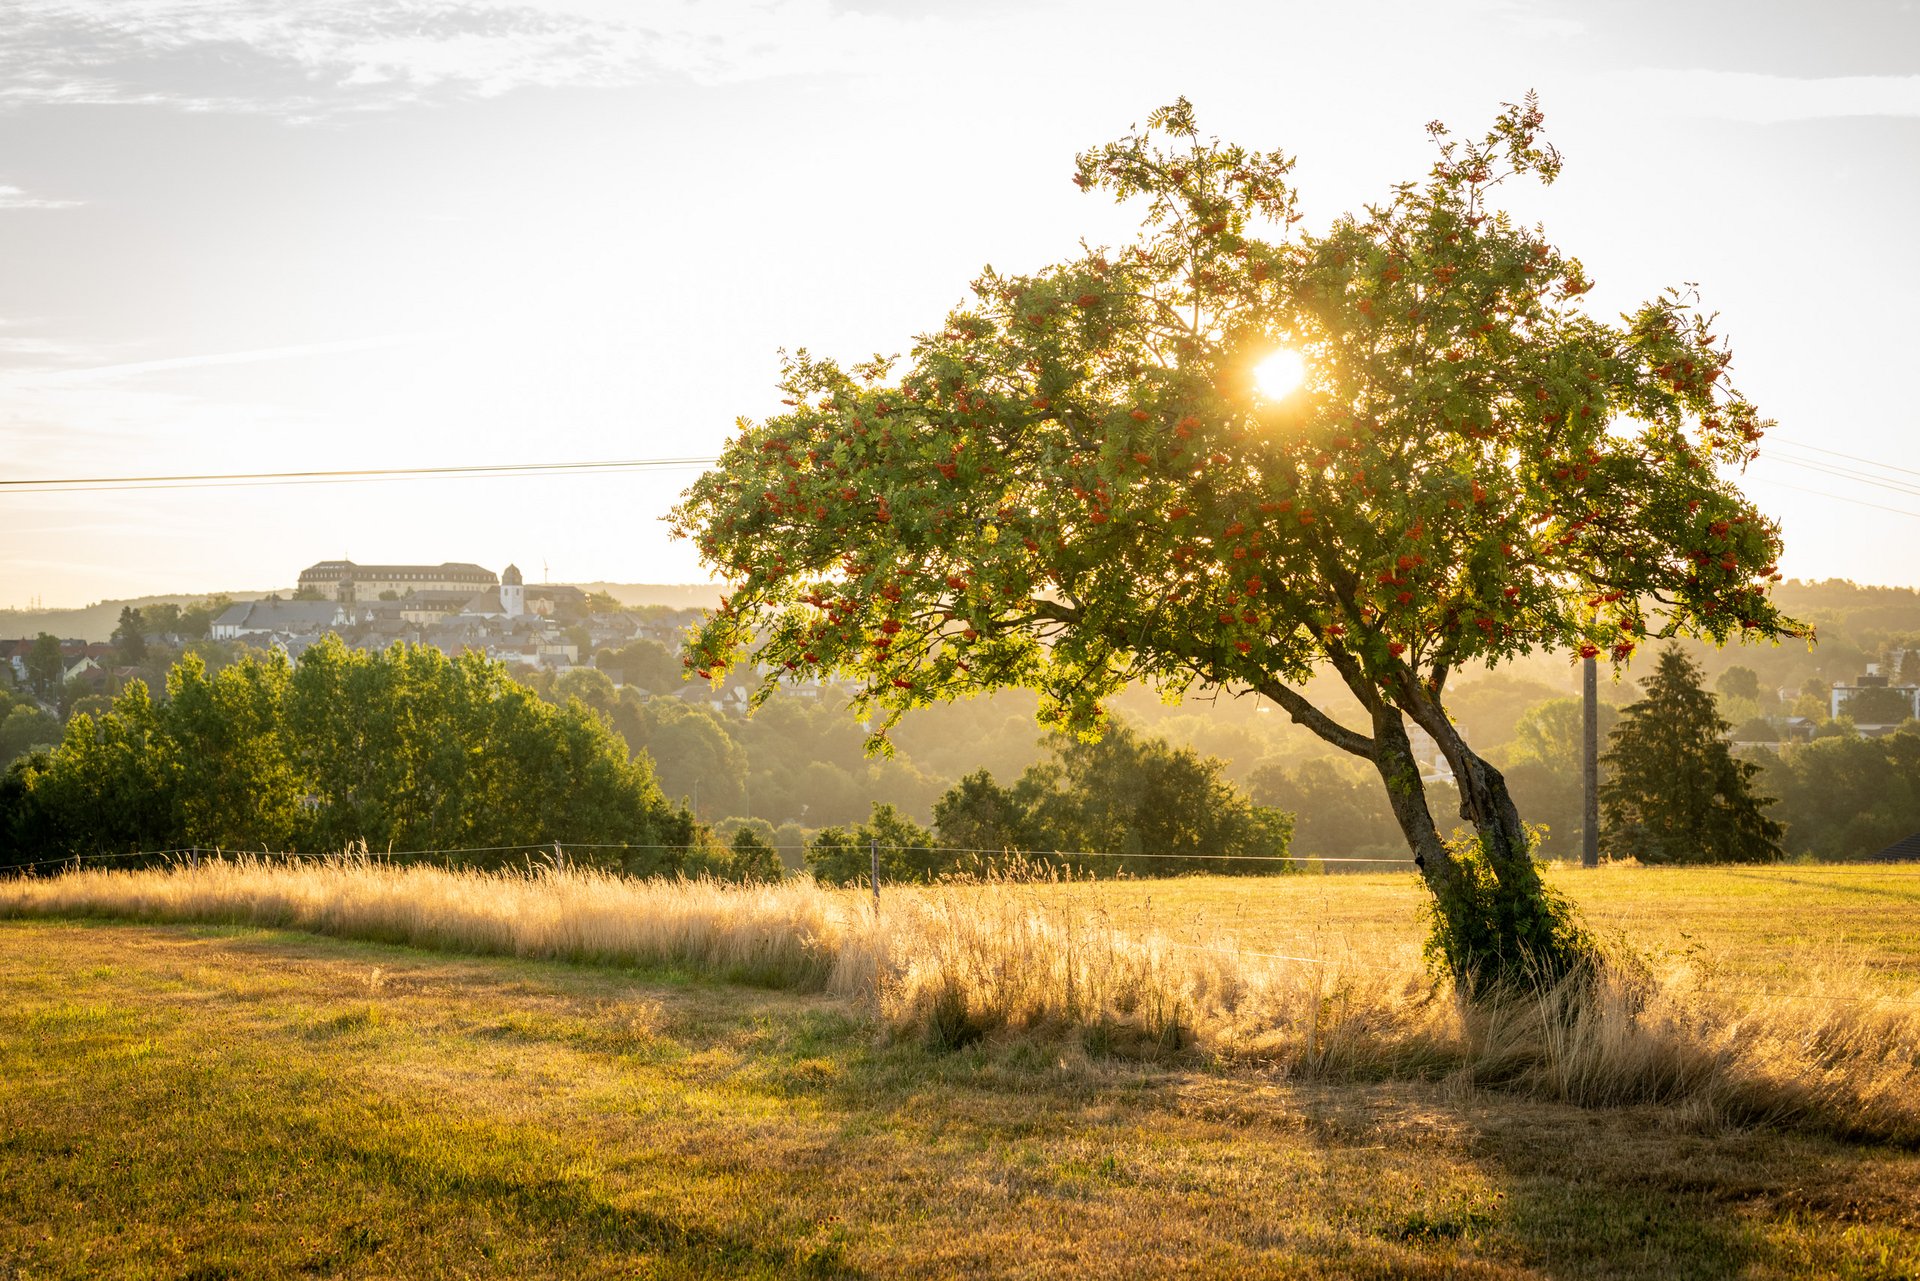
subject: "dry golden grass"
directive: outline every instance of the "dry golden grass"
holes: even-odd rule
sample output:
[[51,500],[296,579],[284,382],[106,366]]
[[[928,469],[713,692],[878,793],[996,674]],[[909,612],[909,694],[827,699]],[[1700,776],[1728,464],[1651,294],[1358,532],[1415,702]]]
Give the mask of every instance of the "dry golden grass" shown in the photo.
[[[0,914],[211,922],[289,928],[411,946],[532,958],[667,966],[863,1002],[885,1027],[945,1049],[1008,1036],[1073,1039],[1100,1055],[1180,1055],[1328,1079],[1453,1078],[1580,1104],[1664,1103],[1710,1118],[1799,1124],[1838,1134],[1920,1143],[1920,1004],[1829,968],[1785,1001],[1754,983],[1729,981],[1706,946],[1665,947],[1653,963],[1621,960],[1588,991],[1547,990],[1491,1008],[1467,1009],[1419,964],[1408,896],[1398,890],[1400,936],[1349,937],[1300,917],[1290,952],[1270,951],[1188,909],[1167,929],[1167,904],[1199,892],[1184,883],[1121,886],[1006,882],[889,892],[878,912],[864,895],[825,891],[804,880],[753,889],[540,868],[525,874],[391,867],[358,859],[296,866],[244,859],[169,870],[91,871],[0,884]],[[1347,877],[1227,883],[1246,898],[1342,894]],[[1350,885],[1385,913],[1395,901],[1370,879]]]
[[684,968],[581,965],[446,953],[230,925],[0,920],[0,1277],[177,1281],[183,1278],[763,1278],[818,1277],[1441,1278],[1711,1281],[1920,1276],[1920,1155],[1775,1128],[1704,1126],[1672,1107],[1589,1109],[1446,1081],[1323,1082],[1240,1066],[1090,1056],[1072,1042],[1004,1036],[946,1054],[875,1038],[871,1019],[842,999],[703,979]]
[[[1821,866],[1645,867],[1628,864],[1589,870],[1549,864],[1548,879],[1577,903],[1588,926],[1607,937],[1624,939],[1662,964],[1687,963],[1702,984],[1817,996],[1869,994],[1904,999],[1920,996],[1920,867]],[[1420,950],[1425,889],[1410,872],[1261,878],[1185,877],[1167,880],[1080,882],[1060,889],[1117,918],[1133,932],[1160,932],[1177,940],[1315,957],[1331,955],[1392,966],[1409,964]]]

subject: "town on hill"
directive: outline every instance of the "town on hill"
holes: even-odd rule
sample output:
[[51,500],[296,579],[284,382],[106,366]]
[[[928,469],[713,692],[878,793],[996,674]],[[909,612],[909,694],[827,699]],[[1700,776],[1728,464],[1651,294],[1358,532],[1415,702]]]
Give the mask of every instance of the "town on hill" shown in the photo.
[[[612,670],[617,686],[737,712],[744,710],[746,690],[683,680],[676,653],[681,633],[719,593],[711,585],[529,584],[513,563],[497,573],[475,563],[365,564],[337,558],[317,562],[298,572],[295,589],[250,598],[169,596],[97,604],[82,611],[51,611],[31,618],[43,624],[86,618],[86,633],[66,636],[47,631],[0,640],[0,678],[39,698],[49,714],[61,718],[110,697],[136,678],[163,689],[167,662],[191,649],[214,669],[248,651],[279,652],[294,660],[330,634],[353,649],[379,651],[397,643],[428,646],[452,657],[473,652],[506,665],[519,679],[540,685],[571,670]],[[814,681],[814,692],[833,682]]]
[[380,649],[397,642],[429,645],[450,655],[476,651],[519,668],[567,668],[578,664],[588,647],[624,644],[645,635],[663,641],[672,637],[673,625],[636,617],[610,601],[596,601],[573,585],[525,585],[521,571],[511,563],[498,575],[475,564],[450,562],[437,565],[359,565],[347,560],[322,561],[300,572],[298,589],[290,600],[275,596],[232,605],[210,624],[210,638],[282,650],[294,658],[326,634],[338,634],[351,648]]

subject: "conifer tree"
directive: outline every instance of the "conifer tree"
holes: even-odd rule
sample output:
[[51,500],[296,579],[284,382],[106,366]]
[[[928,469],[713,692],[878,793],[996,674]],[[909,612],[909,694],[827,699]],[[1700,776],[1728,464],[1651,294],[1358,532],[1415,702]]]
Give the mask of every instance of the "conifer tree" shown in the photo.
[[1780,859],[1783,828],[1762,811],[1773,799],[1756,795],[1749,784],[1760,766],[1734,757],[1723,737],[1730,725],[1718,715],[1712,695],[1702,686],[1700,669],[1677,649],[1670,647],[1661,653],[1655,673],[1645,684],[1645,697],[1626,709],[1603,760],[1610,774],[1601,791],[1607,845],[1615,856],[1632,856],[1644,863],[1759,862]]

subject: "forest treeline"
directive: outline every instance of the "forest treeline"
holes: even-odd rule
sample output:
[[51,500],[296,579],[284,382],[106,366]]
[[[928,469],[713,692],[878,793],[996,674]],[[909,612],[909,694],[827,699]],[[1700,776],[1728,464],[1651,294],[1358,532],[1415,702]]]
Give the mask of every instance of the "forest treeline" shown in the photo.
[[[48,867],[65,859],[197,848],[322,853],[362,847],[382,855],[488,865],[517,860],[558,842],[570,858],[626,870],[761,879],[780,876],[779,832],[742,819],[711,826],[666,798],[646,746],[634,751],[614,728],[615,718],[566,691],[544,699],[493,660],[401,644],[379,653],[355,650],[330,637],[291,662],[283,654],[247,655],[215,671],[192,653],[173,664],[160,698],[136,679],[103,707],[72,714],[55,744],[18,757],[0,780],[0,866]],[[864,822],[802,833],[792,846],[824,881],[864,879],[877,856],[886,880],[924,880],[994,864],[1008,847],[1047,845],[1043,860],[1070,863],[1095,874],[1281,870],[1289,836],[1286,816],[1251,803],[1222,777],[1221,763],[1120,728],[1097,743],[1055,738],[1050,755],[1005,789],[980,770],[934,804],[935,831],[924,829],[889,804],[873,804]],[[724,728],[670,699],[628,725],[643,732],[695,728],[696,742],[724,743]]]
[[[248,656],[215,672],[190,653],[171,667],[161,699],[134,680],[103,709],[72,715],[55,747],[18,758],[0,781],[0,839],[9,862],[193,845],[231,850],[332,851],[363,843],[375,851],[458,850],[477,854],[556,841],[684,849],[695,835],[693,818],[666,800],[644,759],[635,760],[600,718],[578,704],[554,705],[511,679],[501,665],[473,655],[452,659],[426,647],[397,646],[383,653],[356,652],[330,637],[291,663],[282,655]],[[646,871],[672,864],[641,856]]]
[[[1129,822],[1090,801],[1077,811],[1045,796],[1044,777],[1064,777],[1077,767],[1087,789],[1126,775],[1117,755],[1146,753],[1158,775],[1182,751],[1246,809],[1293,816],[1287,847],[1295,855],[1404,858],[1404,847],[1376,775],[1366,764],[1326,749],[1253,699],[1191,699],[1169,707],[1144,690],[1121,695],[1108,777],[1037,731],[1032,696],[1015,692],[918,712],[895,729],[892,757],[868,757],[864,732],[832,689],[783,692],[749,718],[679,694],[704,692],[682,680],[678,657],[658,643],[640,641],[592,654],[592,666],[516,677],[576,735],[590,721],[605,727],[615,756],[643,754],[648,785],[689,825],[669,834],[711,829],[723,863],[742,829],[796,868],[822,832],[833,842],[898,818],[895,846],[972,848],[1089,849],[1133,857],[1132,873],[1144,872],[1149,846],[1177,853],[1191,834],[1148,815]],[[1920,829],[1920,729],[1871,739],[1858,735],[1851,716],[1830,717],[1827,686],[1876,664],[1896,681],[1920,677],[1920,592],[1839,584],[1785,584],[1791,608],[1822,623],[1820,646],[1692,648],[1743,756],[1761,766],[1753,784],[1783,828],[1786,853],[1832,860],[1862,856]],[[1547,856],[1574,857],[1580,838],[1579,705],[1567,663],[1543,656],[1479,675],[1461,686],[1452,701],[1472,741],[1505,772],[1523,815],[1544,829]],[[182,688],[192,691],[247,657],[257,660],[253,680],[271,682],[263,652],[201,638],[172,649],[148,634],[123,684],[142,681],[153,691],[146,711],[131,707],[109,722],[116,697],[0,687],[0,767],[60,745],[81,716],[97,739],[144,719],[167,723],[172,665],[187,657]],[[559,825],[537,837],[508,825],[494,838],[452,837],[459,805],[441,800],[434,825],[421,826],[407,803],[385,825],[347,824],[311,790],[297,807],[273,799],[242,842],[233,826],[204,843],[310,842],[365,838],[377,849],[550,840],[588,827]],[[1602,682],[1602,735],[1639,691],[1637,663],[1626,680]],[[149,632],[193,633],[217,601],[157,612]],[[989,796],[1009,815],[999,829],[961,834],[960,796],[979,812]],[[1249,816],[1234,835],[1208,834],[1217,852],[1272,838]],[[55,796],[67,784],[43,763],[30,767]],[[1813,741],[1778,743],[1792,717]],[[18,797],[28,766],[21,764],[5,787]],[[706,849],[690,834],[670,842]]]

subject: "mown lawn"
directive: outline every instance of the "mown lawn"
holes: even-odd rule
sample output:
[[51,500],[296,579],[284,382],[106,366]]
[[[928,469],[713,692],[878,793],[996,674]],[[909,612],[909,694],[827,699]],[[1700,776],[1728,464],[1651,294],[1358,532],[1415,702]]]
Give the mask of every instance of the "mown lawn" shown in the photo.
[[993,1043],[950,1056],[879,1040],[858,1009],[824,999],[697,981],[678,973],[479,959],[256,930],[8,921],[0,932],[0,1277],[613,1276],[1247,1276],[1896,1277],[1920,1275],[1920,1155],[1779,1132],[1719,1130],[1665,1109],[1585,1111],[1440,1083],[1298,1084],[1247,1073],[1089,1060],[1070,1044]]

